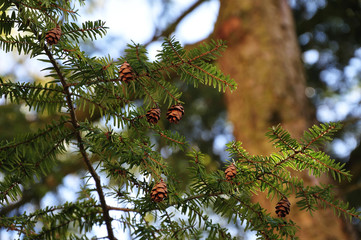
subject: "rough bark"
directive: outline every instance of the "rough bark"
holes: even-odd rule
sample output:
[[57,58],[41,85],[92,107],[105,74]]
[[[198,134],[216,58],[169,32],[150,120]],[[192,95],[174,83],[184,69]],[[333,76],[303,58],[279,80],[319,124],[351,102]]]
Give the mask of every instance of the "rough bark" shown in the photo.
[[[238,89],[232,93],[226,92],[226,103],[228,110],[228,117],[234,127],[234,135],[251,154],[269,154],[275,150],[265,137],[265,133],[270,126],[281,123],[283,127],[290,131],[293,137],[300,137],[305,130],[312,125],[313,117],[312,110],[305,95],[306,82],[291,11],[286,0],[221,0],[220,10],[213,37],[227,40],[228,47],[222,58],[218,62],[219,66],[226,74],[230,74],[238,82]],[[353,239],[343,220],[336,217],[331,210],[321,210],[316,212],[313,217],[308,212],[299,212],[293,198],[290,218],[301,227],[299,234],[300,239]],[[273,201],[266,199],[262,194],[254,199],[266,208],[273,212],[277,198]],[[316,184],[319,180],[302,173],[302,178],[309,184]]]

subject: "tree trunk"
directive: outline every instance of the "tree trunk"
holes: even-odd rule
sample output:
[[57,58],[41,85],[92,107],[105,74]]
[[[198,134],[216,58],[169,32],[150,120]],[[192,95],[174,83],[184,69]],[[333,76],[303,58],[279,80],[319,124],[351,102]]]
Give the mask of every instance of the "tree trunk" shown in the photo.
[[[310,127],[314,118],[312,110],[305,95],[306,81],[295,31],[292,14],[288,4],[287,0],[221,0],[220,10],[213,37],[227,40],[228,48],[218,62],[219,66],[226,74],[230,74],[238,82],[238,89],[232,93],[226,92],[226,103],[228,110],[228,117],[234,127],[234,135],[251,154],[269,154],[275,150],[266,138],[265,134],[268,128],[279,123],[291,133],[293,137],[299,138],[306,129]],[[342,219],[336,217],[331,210],[317,210],[312,217],[308,212],[299,212],[294,198],[290,198],[292,206],[289,217],[301,227],[298,236],[302,239],[338,239],[353,239],[348,228],[350,224],[346,225]],[[253,199],[273,213],[277,199],[272,200],[266,199],[265,195],[261,194]],[[307,184],[317,184],[319,180],[305,174],[300,175]]]

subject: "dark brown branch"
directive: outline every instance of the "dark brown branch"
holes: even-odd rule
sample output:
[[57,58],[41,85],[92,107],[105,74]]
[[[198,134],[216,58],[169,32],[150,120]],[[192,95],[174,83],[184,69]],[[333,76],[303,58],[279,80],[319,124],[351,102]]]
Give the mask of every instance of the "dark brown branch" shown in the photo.
[[14,210],[19,208],[27,203],[32,201],[34,199],[39,199],[43,196],[41,192],[35,190],[40,188],[45,190],[45,192],[54,191],[62,182],[63,177],[71,173],[74,173],[84,168],[84,164],[80,161],[74,161],[72,160],[64,162],[62,160],[56,168],[60,169],[53,173],[56,177],[56,178],[52,175],[42,177],[39,183],[33,184],[27,189],[23,191],[21,199],[14,203],[4,206],[0,210],[0,216],[4,216]]
[[38,138],[46,134],[60,126],[68,122],[69,121],[64,121],[60,122],[56,125],[53,126],[38,134],[28,139],[21,142],[16,143],[12,145],[6,145],[2,147],[0,147],[0,151],[4,151],[2,150],[10,148],[15,148],[20,145],[29,143]]
[[55,70],[64,89],[64,93],[66,94],[66,98],[69,111],[71,118],[71,123],[75,130],[75,134],[78,144],[79,150],[87,167],[95,182],[96,188],[100,201],[107,230],[109,239],[113,240],[115,239],[111,223],[112,220],[109,214],[109,211],[105,199],[101,183],[100,178],[93,167],[89,158],[86,152],[81,135],[80,131],[78,130],[79,126],[78,122],[76,118],[75,111],[71,97],[71,94],[69,90],[69,87],[66,82],[65,78],[62,73],[58,64],[49,50],[45,45],[44,47],[45,52],[53,66]]

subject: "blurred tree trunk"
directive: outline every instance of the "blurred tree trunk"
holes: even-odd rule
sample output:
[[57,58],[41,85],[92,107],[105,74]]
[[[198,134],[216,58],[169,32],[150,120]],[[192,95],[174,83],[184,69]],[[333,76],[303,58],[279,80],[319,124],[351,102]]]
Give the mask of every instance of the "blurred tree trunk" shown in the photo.
[[[305,95],[306,81],[295,31],[292,14],[287,0],[221,0],[220,10],[217,22],[215,26],[213,38],[227,40],[228,48],[218,62],[219,66],[226,74],[230,74],[238,82],[238,89],[233,93],[226,92],[226,103],[228,110],[228,116],[234,127],[234,134],[237,140],[241,141],[246,149],[252,154],[269,154],[275,150],[264,136],[268,128],[279,123],[285,128],[290,131],[293,137],[299,138],[306,129],[311,126],[314,118],[312,110]],[[307,212],[299,212],[294,198],[290,198],[292,209],[289,217],[302,228],[298,235],[301,240],[315,239],[357,239],[351,235],[350,224],[345,224],[343,220],[335,216],[331,210],[321,210],[314,213],[313,217]],[[272,201],[262,194],[253,200],[258,201],[264,207],[273,213],[277,198]],[[309,184],[315,184],[319,180],[302,173],[303,180]]]

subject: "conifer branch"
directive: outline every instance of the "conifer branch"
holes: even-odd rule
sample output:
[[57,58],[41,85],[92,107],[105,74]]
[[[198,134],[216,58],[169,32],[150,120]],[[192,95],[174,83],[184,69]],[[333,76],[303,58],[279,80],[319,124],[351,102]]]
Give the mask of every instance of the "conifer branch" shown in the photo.
[[338,174],[342,175],[347,178],[350,176],[349,173],[333,167],[333,166],[327,164],[314,157],[309,154],[305,153],[300,153],[303,154],[316,162],[322,165],[328,169],[338,173]]
[[234,87],[234,86],[226,81],[215,75],[196,65],[191,62],[188,62],[189,65],[195,68],[204,73],[212,78],[217,80],[217,81],[221,82],[225,85],[229,87]]
[[139,210],[135,209],[125,208],[116,207],[112,206],[108,206],[108,209],[111,210],[117,211],[128,212],[135,212],[139,213]]
[[145,156],[144,158],[142,158],[144,164],[146,168],[151,170],[152,173],[156,175],[158,179],[161,179],[160,175],[150,166],[149,166],[145,160]]
[[337,209],[339,211],[343,212],[345,216],[351,216],[353,217],[361,220],[361,215],[358,215],[351,212],[350,211],[343,208],[338,205],[334,204],[333,203],[322,198],[317,194],[313,194],[314,197],[319,200],[323,202],[327,205],[331,206],[333,209]]
[[139,83],[145,92],[146,94],[151,100],[154,105],[155,106],[159,105],[157,103],[147,89],[144,85],[144,84],[139,81]]
[[66,96],[67,103],[71,119],[72,124],[75,130],[75,134],[78,144],[79,150],[87,167],[95,182],[96,187],[103,211],[104,216],[104,220],[106,225],[109,239],[112,240],[116,239],[114,236],[113,230],[111,224],[112,219],[110,217],[102,187],[99,176],[94,169],[89,159],[85,149],[81,135],[79,129],[79,125],[76,118],[75,111],[72,101],[70,91],[65,79],[58,65],[53,56],[49,50],[45,45],[44,50],[49,59],[58,75],[60,81],[64,89]]
[[54,4],[52,4],[51,7],[57,8],[63,11],[64,12],[75,14],[78,12],[70,10],[69,10],[61,7],[61,6]]
[[195,61],[203,58],[208,55],[210,55],[214,53],[217,53],[221,47],[225,47],[223,46],[225,45],[220,42],[219,42],[214,45],[216,46],[214,46],[209,50],[202,53],[201,54],[194,57],[188,60],[190,62],[195,62]]
[[70,93],[70,94],[79,98],[79,99],[83,99],[83,100],[92,104],[103,110],[105,113],[108,112],[112,112],[112,114],[121,119],[124,121],[130,121],[132,120],[128,118],[123,116],[120,114],[116,113],[107,107],[99,103],[87,98],[87,97],[78,94],[72,93]]
[[174,101],[178,103],[179,101],[174,95],[170,93],[170,91],[157,80],[148,75],[147,76],[152,80],[167,93]]
[[151,129],[155,130],[161,137],[163,137],[170,141],[174,142],[178,144],[184,145],[187,143],[182,142],[172,138],[161,132],[156,130],[153,128]]
[[78,32],[83,32],[81,33],[88,31],[92,31],[102,29],[106,29],[102,26],[96,26],[98,27],[91,28],[87,28],[77,29],[70,31],[63,32],[63,35],[65,35]]
[[61,93],[63,93],[63,90],[58,89],[54,88],[50,88],[37,85],[24,85],[16,83],[8,82],[0,82],[0,87],[14,87],[22,89],[34,89],[48,91],[53,91]]
[[65,121],[61,121],[55,125],[52,126],[46,129],[38,134],[37,134],[30,138],[20,142],[17,142],[13,144],[7,145],[3,145],[5,146],[0,147],[0,152],[10,148],[14,148],[18,147],[18,146],[23,144],[27,144],[37,139],[38,138],[43,136],[54,130],[56,130],[56,128],[63,125],[68,122],[70,122],[67,120],[63,120]]

